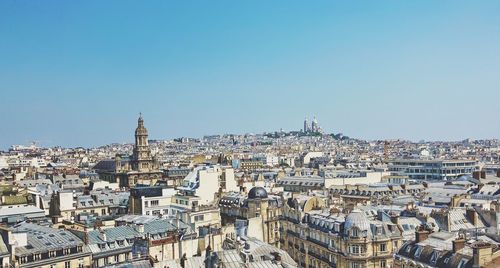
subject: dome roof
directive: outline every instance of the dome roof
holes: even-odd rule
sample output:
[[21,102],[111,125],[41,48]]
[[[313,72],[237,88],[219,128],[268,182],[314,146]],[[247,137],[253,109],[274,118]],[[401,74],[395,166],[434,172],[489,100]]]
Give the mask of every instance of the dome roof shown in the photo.
[[349,213],[345,219],[344,228],[344,233],[347,234],[351,228],[356,227],[362,232],[366,231],[368,235],[371,235],[370,222],[362,211],[358,209],[354,209],[351,213]]
[[248,196],[248,198],[251,199],[259,199],[266,198],[268,197],[267,192],[263,187],[254,187],[249,191]]

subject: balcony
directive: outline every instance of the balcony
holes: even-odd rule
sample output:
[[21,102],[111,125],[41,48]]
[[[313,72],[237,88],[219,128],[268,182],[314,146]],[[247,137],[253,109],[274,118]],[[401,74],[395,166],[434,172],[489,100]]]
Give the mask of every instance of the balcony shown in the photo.
[[375,252],[374,257],[389,257],[393,255],[393,252],[389,251],[377,251],[379,252]]
[[310,237],[307,237],[307,240],[317,245],[319,245],[325,248],[329,247],[328,246],[328,243],[325,243],[321,241],[314,239]]
[[307,240],[307,235],[304,233],[300,233],[299,237],[304,240]]
[[320,253],[309,252],[309,256],[310,256],[323,262],[328,264],[330,268],[334,268],[338,267],[335,265],[337,264],[332,261],[326,256],[319,254]]
[[363,253],[347,253],[346,256],[351,259],[361,259],[369,257],[369,255],[365,252]]
[[328,250],[335,252],[339,251],[333,246],[335,245],[329,245],[327,246]]

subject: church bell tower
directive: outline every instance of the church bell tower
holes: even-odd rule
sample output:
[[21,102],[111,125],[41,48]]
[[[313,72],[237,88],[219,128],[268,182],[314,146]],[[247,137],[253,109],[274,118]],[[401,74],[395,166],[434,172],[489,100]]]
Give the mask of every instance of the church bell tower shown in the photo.
[[135,131],[135,145],[133,151],[133,170],[142,172],[147,171],[153,169],[153,160],[151,155],[151,151],[148,144],[148,131],[144,126],[144,122],[143,118],[141,114],[138,120],[138,125]]

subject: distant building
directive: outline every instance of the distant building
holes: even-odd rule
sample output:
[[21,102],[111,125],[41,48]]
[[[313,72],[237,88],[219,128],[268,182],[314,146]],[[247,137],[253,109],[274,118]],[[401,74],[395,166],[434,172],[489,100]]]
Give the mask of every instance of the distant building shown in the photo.
[[181,186],[177,187],[181,194],[188,196],[194,196],[199,197],[199,205],[205,205],[214,201],[217,193],[220,191],[224,192],[231,191],[238,191],[239,189],[234,174],[234,170],[229,167],[222,167],[218,165],[214,165],[212,166],[199,166],[193,169],[184,179]]
[[431,160],[409,159],[397,159],[395,160],[389,161],[388,170],[394,175],[407,176],[411,179],[418,180],[448,180],[455,179],[463,175],[472,175],[472,173],[478,169],[478,163],[474,160]]
[[129,211],[130,214],[138,215],[175,216],[176,214],[176,210],[172,208],[172,198],[176,193],[175,189],[158,186],[141,186],[139,187],[135,187],[130,190]]
[[138,125],[135,131],[135,144],[132,156],[123,158],[119,155],[116,156],[114,160],[103,160],[96,164],[93,169],[98,173],[101,179],[114,183],[119,183],[120,187],[126,187],[130,188],[138,184],[154,185],[158,180],[162,178],[162,173],[159,169],[159,165],[156,159],[152,155],[148,143],[148,132],[144,125],[144,121],[141,115],[138,120]]
[[314,117],[310,125],[307,118],[305,118],[303,125],[302,133],[307,134],[321,134],[323,133],[323,129],[320,127],[316,117]]

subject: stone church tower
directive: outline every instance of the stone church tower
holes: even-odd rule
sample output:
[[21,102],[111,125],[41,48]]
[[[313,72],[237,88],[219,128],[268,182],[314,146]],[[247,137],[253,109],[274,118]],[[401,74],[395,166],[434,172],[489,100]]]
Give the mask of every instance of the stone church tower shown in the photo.
[[128,156],[117,155],[115,159],[103,160],[98,163],[94,168],[101,179],[113,183],[118,183],[120,187],[130,188],[134,187],[138,184],[147,185],[155,185],[157,181],[162,178],[162,172],[159,168],[159,163],[156,158],[152,156],[152,153],[148,143],[148,132],[144,125],[144,121],[142,115],[138,118],[138,125],[135,131],[135,144],[132,155]]
[[138,125],[135,131],[135,145],[133,150],[132,161],[132,170],[142,172],[147,172],[154,169],[154,163],[148,143],[148,132],[144,125],[144,120],[141,114],[138,120]]

